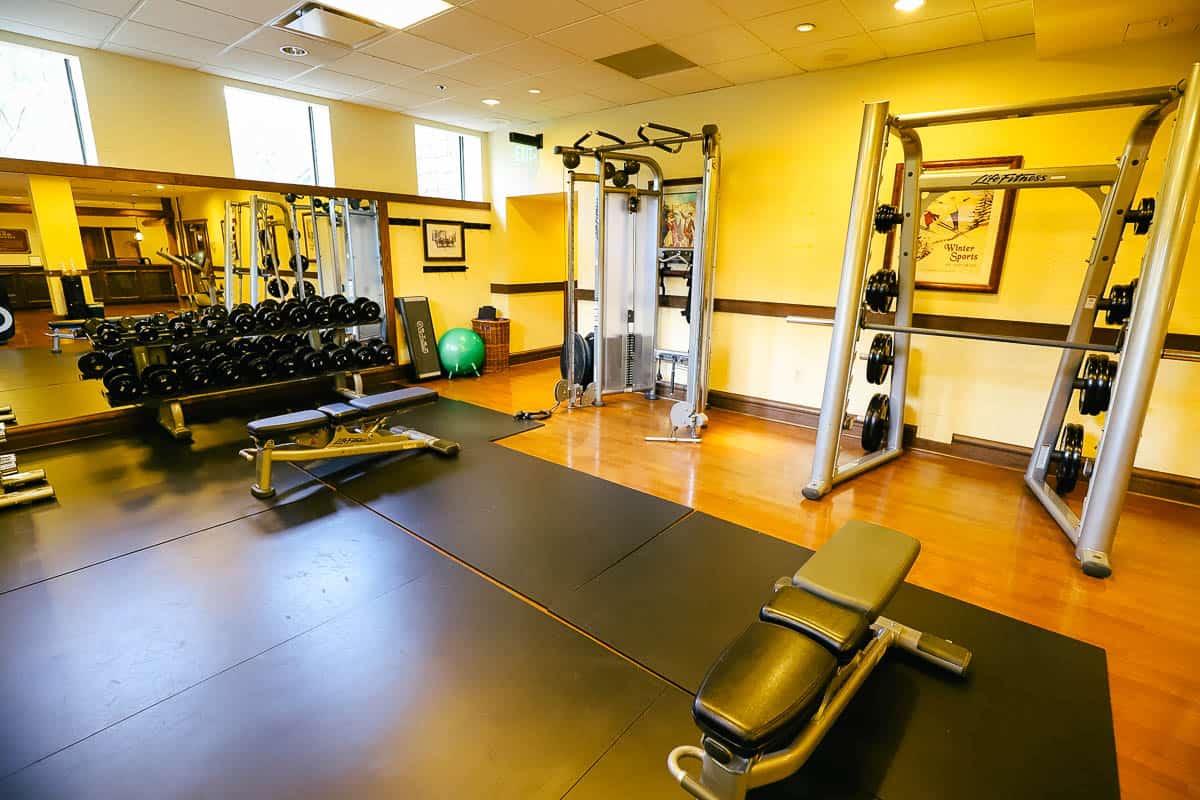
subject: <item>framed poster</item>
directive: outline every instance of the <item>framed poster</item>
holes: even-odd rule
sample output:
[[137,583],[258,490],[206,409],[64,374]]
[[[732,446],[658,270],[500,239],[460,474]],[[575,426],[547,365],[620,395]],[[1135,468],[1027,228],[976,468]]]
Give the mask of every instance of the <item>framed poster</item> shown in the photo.
[[24,229],[14,228],[0,228],[0,254],[31,254],[28,231]]
[[424,219],[422,225],[425,261],[456,261],[465,259],[465,247],[463,222],[459,221],[434,220]]
[[[1016,198],[1015,191],[987,188],[923,193],[916,259],[916,289],[985,293],[998,293]],[[954,171],[989,168],[1016,169],[1023,165],[1023,156],[999,157],[923,162],[922,172]],[[900,208],[903,181],[903,164],[897,164],[891,204]],[[884,263],[893,264],[893,251],[898,228],[888,233]]]
[[662,234],[661,249],[688,250],[695,248],[696,216],[700,187],[699,182],[689,181],[672,184],[666,183],[663,188],[662,203]]

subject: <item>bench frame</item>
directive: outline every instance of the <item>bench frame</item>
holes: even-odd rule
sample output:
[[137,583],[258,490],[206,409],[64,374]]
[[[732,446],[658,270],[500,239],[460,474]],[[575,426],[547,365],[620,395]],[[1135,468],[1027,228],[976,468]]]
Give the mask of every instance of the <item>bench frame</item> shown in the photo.
[[[804,765],[890,648],[897,647],[956,675],[964,675],[970,663],[970,652],[948,641],[881,616],[870,625],[870,640],[840,667],[825,689],[824,696],[817,710],[787,747],[748,758],[728,752],[724,746],[705,735],[701,737],[701,746],[687,745],[674,748],[667,757],[668,770],[681,787],[698,800],[744,800],[750,790],[782,780],[797,772]],[[701,762],[700,781],[690,776],[680,763],[690,759]],[[776,592],[787,586],[801,586],[800,571],[795,576],[779,578],[774,587]]]

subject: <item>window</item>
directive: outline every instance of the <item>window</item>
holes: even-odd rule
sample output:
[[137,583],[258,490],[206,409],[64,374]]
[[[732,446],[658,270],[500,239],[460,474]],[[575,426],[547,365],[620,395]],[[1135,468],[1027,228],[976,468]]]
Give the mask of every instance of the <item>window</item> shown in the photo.
[[98,162],[79,60],[74,56],[7,43],[0,42],[0,141],[0,156],[15,158],[89,164]]
[[225,91],[229,129],[236,177],[243,179],[309,184],[331,185],[335,184],[329,114],[325,106],[264,93],[254,92],[226,86]]
[[418,193],[424,196],[481,201],[483,197],[482,162],[481,138],[427,126],[415,125],[415,135]]

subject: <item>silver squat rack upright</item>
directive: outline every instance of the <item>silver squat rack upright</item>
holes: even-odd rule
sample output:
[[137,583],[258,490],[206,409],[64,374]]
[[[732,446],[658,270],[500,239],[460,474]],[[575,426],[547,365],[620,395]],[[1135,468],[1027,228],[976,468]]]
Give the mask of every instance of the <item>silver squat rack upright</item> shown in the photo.
[[[658,358],[668,358],[675,365],[687,363],[686,398],[673,404],[669,416],[671,436],[645,438],[650,441],[700,443],[700,430],[705,426],[716,257],[716,204],[720,161],[718,128],[707,124],[699,134],[647,121],[638,128],[638,141],[626,142],[602,131],[589,131],[571,146],[555,146],[554,153],[564,155],[567,231],[565,379],[556,384],[556,400],[570,408],[604,405],[604,397],[615,393],[641,392],[651,399],[656,398]],[[665,252],[681,249],[663,246],[662,229],[663,171],[656,159],[632,151],[653,147],[675,155],[691,142],[701,143],[704,161],[691,264],[691,289],[688,300],[689,342],[687,353],[658,350],[658,288]],[[578,182],[597,184],[595,263],[595,299],[594,348],[592,382],[586,386],[576,382],[577,299],[575,234],[577,225],[575,197]],[[629,257],[609,258],[610,198],[626,198],[631,244]],[[645,166],[651,174],[641,189],[636,178],[627,174],[628,184],[610,186],[606,173],[621,174],[615,162]],[[574,170],[582,158],[594,159],[596,173],[582,173]],[[637,240],[638,225],[653,233],[653,247]],[[585,148],[584,143],[595,135],[612,142]],[[671,134],[653,138],[647,132]]]
[[[804,497],[816,501],[838,484],[901,455],[910,336],[938,335],[1062,348],[1062,354],[1024,481],[1073,544],[1084,573],[1098,577],[1111,575],[1110,554],[1160,359],[1189,356],[1164,350],[1169,321],[1200,196],[1200,91],[1199,62],[1180,84],[1012,105],[890,116],[887,101],[866,104],[848,229],[810,482],[803,488]],[[915,259],[922,194],[977,187],[985,180],[998,189],[1025,190],[1074,186],[1091,195],[1100,207],[1100,222],[1067,338],[1059,341],[914,327],[912,323]],[[948,172],[923,177],[919,128],[1124,107],[1144,107],[1116,165]],[[1064,457],[1055,447],[1088,350],[1123,354],[1111,384],[1111,398],[1097,455],[1080,468],[1091,479],[1079,517],[1046,482],[1049,468]],[[1165,117],[1178,106],[1178,113],[1131,311],[1111,347],[1091,341],[1117,251],[1154,136]],[[863,329],[895,334],[885,445],[840,466],[838,460],[856,344]],[[873,321],[867,314],[863,294],[888,133],[901,139],[904,157],[894,325]],[[829,322],[796,317],[788,321],[821,325]]]

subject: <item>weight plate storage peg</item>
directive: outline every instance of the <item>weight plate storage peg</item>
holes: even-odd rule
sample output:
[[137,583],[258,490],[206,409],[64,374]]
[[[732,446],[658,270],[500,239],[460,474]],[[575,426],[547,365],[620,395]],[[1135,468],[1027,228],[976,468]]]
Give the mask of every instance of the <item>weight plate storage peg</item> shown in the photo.
[[1051,455],[1051,460],[1057,463],[1055,491],[1060,495],[1069,494],[1076,486],[1079,478],[1083,472],[1084,464],[1083,454],[1084,428],[1079,424],[1069,424],[1064,427],[1060,442],[1060,449],[1055,451]]
[[894,360],[893,338],[890,334],[880,333],[874,336],[867,357],[866,377],[868,382],[877,385],[884,383]]
[[861,445],[866,452],[875,452],[882,447],[889,429],[890,417],[890,400],[887,394],[877,393],[872,396],[862,420]]
[[1124,323],[1131,314],[1138,281],[1134,279],[1128,284],[1116,284],[1111,287],[1107,298],[1102,298],[1096,302],[1097,310],[1105,310],[1105,323],[1113,325],[1119,325]]
[[874,218],[874,226],[876,231],[880,233],[886,233],[892,230],[896,226],[901,224],[903,220],[903,214],[897,207],[887,204],[882,204],[877,209]]
[[893,302],[898,295],[898,279],[895,271],[886,268],[873,273],[868,279],[864,295],[865,303],[870,310],[879,313],[887,313],[891,311]]
[[1135,235],[1144,235],[1148,233],[1155,213],[1155,200],[1151,197],[1146,197],[1141,200],[1138,207],[1128,209],[1125,215],[1124,223],[1133,225]]

